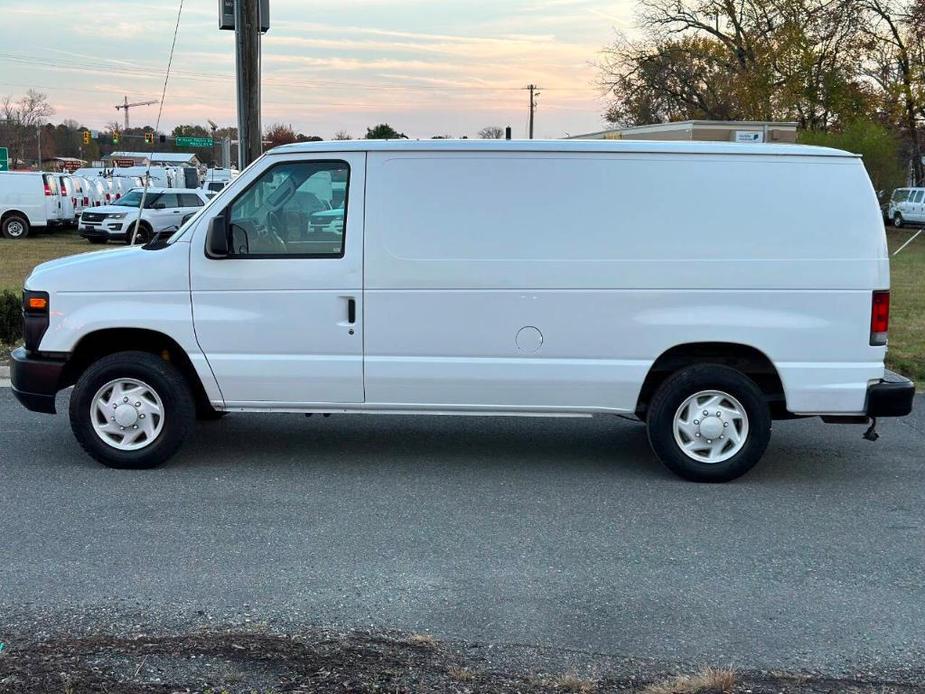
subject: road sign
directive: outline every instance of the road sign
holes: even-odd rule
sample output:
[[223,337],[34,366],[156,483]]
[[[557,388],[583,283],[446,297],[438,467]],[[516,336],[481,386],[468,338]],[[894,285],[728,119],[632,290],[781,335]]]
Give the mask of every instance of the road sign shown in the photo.
[[213,146],[213,138],[208,137],[177,136],[175,139],[175,143],[178,147],[201,148],[209,148]]
[[[219,29],[224,30],[235,30],[235,0],[219,0]],[[269,0],[260,0],[259,4],[260,28],[261,33],[267,33],[269,29]]]
[[0,147],[0,171],[9,171],[8,152],[8,147]]

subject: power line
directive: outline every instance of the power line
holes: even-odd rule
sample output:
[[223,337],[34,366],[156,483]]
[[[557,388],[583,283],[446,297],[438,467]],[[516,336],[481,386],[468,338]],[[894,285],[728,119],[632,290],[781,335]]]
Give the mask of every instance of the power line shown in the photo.
[[[180,24],[183,8],[184,0],[180,0],[178,10],[175,28],[171,45],[158,111],[154,132],[158,132],[165,102],[166,93]],[[130,244],[134,245],[138,231],[148,189],[150,181],[150,175],[151,159],[149,156],[145,176],[144,185],[136,219],[131,238]]]

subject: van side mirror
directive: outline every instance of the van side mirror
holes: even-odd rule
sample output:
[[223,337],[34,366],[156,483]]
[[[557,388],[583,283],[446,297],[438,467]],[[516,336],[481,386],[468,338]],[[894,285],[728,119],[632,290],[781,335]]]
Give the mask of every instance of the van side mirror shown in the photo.
[[229,257],[229,246],[227,228],[224,217],[220,215],[210,220],[206,236],[206,240],[205,249],[207,257],[214,259],[220,259]]

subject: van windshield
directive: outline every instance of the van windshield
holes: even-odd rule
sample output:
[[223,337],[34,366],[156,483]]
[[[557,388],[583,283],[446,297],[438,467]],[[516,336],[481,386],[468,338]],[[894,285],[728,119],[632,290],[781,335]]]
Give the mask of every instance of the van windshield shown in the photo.
[[910,189],[898,189],[893,192],[892,198],[891,198],[893,202],[902,202],[907,200],[910,193]]
[[[117,206],[133,207],[135,208],[139,207],[142,198],[143,192],[139,190],[134,190],[129,192],[116,201],[111,204]],[[158,193],[148,193],[145,199],[145,209],[150,209],[155,202],[162,196]]]

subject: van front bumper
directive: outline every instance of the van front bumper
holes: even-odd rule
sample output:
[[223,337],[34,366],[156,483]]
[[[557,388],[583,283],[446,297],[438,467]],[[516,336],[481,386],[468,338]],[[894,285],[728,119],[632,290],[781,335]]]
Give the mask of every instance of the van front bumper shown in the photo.
[[905,416],[911,413],[915,394],[915,386],[912,381],[889,370],[885,370],[884,377],[878,382],[868,386],[865,412],[868,417],[896,417]]
[[58,391],[62,373],[67,362],[64,358],[56,358],[44,357],[29,353],[22,347],[12,351],[11,381],[13,393],[17,400],[29,410],[42,413],[56,414],[55,397]]

